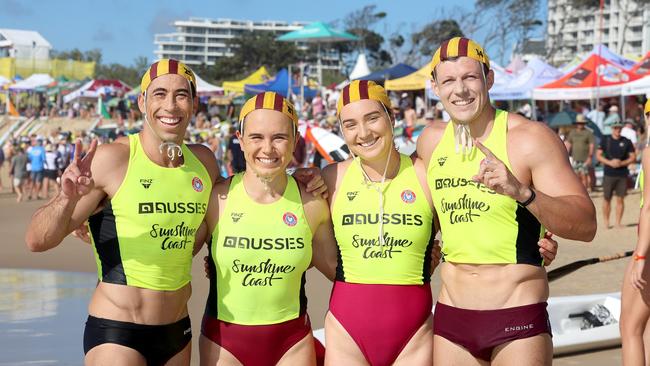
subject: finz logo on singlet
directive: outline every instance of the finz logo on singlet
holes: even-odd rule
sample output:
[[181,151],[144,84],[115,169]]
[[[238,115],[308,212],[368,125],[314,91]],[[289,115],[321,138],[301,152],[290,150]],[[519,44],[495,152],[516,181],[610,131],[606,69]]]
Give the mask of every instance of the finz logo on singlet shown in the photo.
[[192,180],[192,185],[193,189],[197,192],[202,192],[203,190],[203,184],[200,178],[196,177],[195,176]]
[[347,192],[347,197],[349,201],[353,201],[355,199],[359,192],[357,191],[353,191],[351,192]]
[[437,159],[439,166],[441,166],[442,167],[445,163],[447,159],[447,157],[441,157]]
[[283,220],[286,225],[292,227],[296,225],[297,223],[297,218],[294,214],[290,212],[286,212],[283,216]]
[[233,223],[237,223],[243,216],[243,213],[232,212],[231,214],[231,218],[233,222]]
[[139,181],[144,188],[147,189],[151,186],[152,182],[152,179],[140,179]]
[[403,201],[404,202],[409,204],[415,202],[416,198],[416,196],[414,192],[413,191],[406,189],[408,190],[404,190],[401,194],[401,198]]

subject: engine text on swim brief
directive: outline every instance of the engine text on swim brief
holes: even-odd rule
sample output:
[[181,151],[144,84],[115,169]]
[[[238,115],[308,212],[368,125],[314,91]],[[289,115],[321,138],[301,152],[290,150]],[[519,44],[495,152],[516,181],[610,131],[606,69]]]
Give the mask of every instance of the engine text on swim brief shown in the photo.
[[485,202],[471,198],[466,194],[456,200],[450,201],[444,198],[442,198],[440,207],[439,207],[441,214],[448,214],[450,224],[465,223],[472,223],[484,213],[490,210],[490,205]]
[[205,214],[207,209],[207,203],[195,202],[139,202],[138,209],[138,214],[172,214],[176,213],[181,214],[187,213],[188,214]]
[[[418,214],[400,213],[383,213],[382,220],[384,225],[389,225],[421,226],[423,225],[422,216]],[[343,214],[341,224],[342,226],[351,225],[378,224],[379,222],[379,213],[372,214],[356,213],[354,214]]]
[[163,239],[160,241],[162,250],[179,249],[181,250],[186,249],[187,245],[193,246],[197,229],[188,227],[184,221],[177,225],[172,227],[165,227],[158,224],[153,224],[149,233],[150,237],[154,239]]
[[240,236],[225,236],[222,247],[227,248],[251,249],[256,250],[287,250],[304,249],[304,238],[300,237],[272,238],[238,237]]
[[255,286],[273,286],[274,281],[283,280],[282,274],[287,274],[293,272],[297,267],[290,265],[284,265],[273,263],[270,258],[269,258],[258,263],[251,264],[245,263],[238,259],[233,260],[233,264],[231,268],[232,272],[243,276],[242,279],[242,286],[246,287]]
[[401,239],[393,237],[386,231],[383,236],[384,242],[381,242],[379,237],[365,238],[358,234],[353,235],[352,240],[352,246],[355,248],[363,248],[362,258],[366,259],[385,258],[392,258],[397,253],[401,253],[402,249],[410,247],[413,243],[413,241],[406,239]]
[[457,178],[441,178],[435,179],[435,189],[438,190],[463,187],[468,187],[466,186],[474,187],[478,190],[484,193],[496,194],[496,192],[490,189],[482,183],[473,181],[474,180],[459,177]]

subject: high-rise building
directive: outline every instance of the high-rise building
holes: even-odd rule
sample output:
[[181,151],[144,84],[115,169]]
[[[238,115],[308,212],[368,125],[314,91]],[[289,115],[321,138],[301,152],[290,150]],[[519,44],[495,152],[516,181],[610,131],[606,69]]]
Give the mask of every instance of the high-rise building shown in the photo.
[[[157,58],[174,58],[191,65],[197,65],[201,64],[214,65],[216,60],[223,57],[231,57],[234,53],[227,41],[247,32],[271,32],[278,36],[304,27],[308,22],[295,21],[290,23],[285,21],[260,21],[225,19],[211,19],[190,17],[189,20],[179,20],[172,22],[177,31],[172,33],[160,34],[155,34],[154,43],[158,47],[153,51]],[[323,49],[321,53],[322,70],[340,70],[342,66],[337,57],[329,50]],[[304,49],[308,47],[304,44],[299,44],[299,48]]]
[[577,55],[584,55],[593,50],[595,45],[601,43],[608,47],[615,52],[622,55],[642,55],[650,50],[650,4],[646,4],[633,0],[605,0],[601,25],[600,11],[598,7],[588,8],[575,8],[572,0],[547,0],[547,34],[546,47],[550,62],[557,65],[570,61]]

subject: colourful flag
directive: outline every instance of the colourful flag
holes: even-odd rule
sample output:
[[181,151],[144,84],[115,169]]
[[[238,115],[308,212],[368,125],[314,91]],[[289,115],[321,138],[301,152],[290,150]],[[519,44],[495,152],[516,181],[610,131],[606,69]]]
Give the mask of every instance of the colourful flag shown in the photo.
[[11,99],[9,98],[5,98],[7,99],[7,103],[8,109],[7,107],[8,113],[9,115],[17,117],[19,116],[19,114],[18,112],[11,101]]
[[97,114],[106,119],[109,119],[112,118],[103,102],[101,95],[98,99],[98,101]]

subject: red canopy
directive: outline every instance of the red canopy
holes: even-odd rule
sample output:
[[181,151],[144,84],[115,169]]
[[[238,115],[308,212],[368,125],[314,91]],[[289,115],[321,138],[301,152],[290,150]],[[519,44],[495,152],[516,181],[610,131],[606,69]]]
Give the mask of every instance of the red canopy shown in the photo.
[[559,79],[534,90],[533,97],[540,100],[568,100],[591,99],[599,97],[606,97],[621,95],[621,84],[638,79],[642,76],[626,70],[602,57],[592,54],[576,68]]

